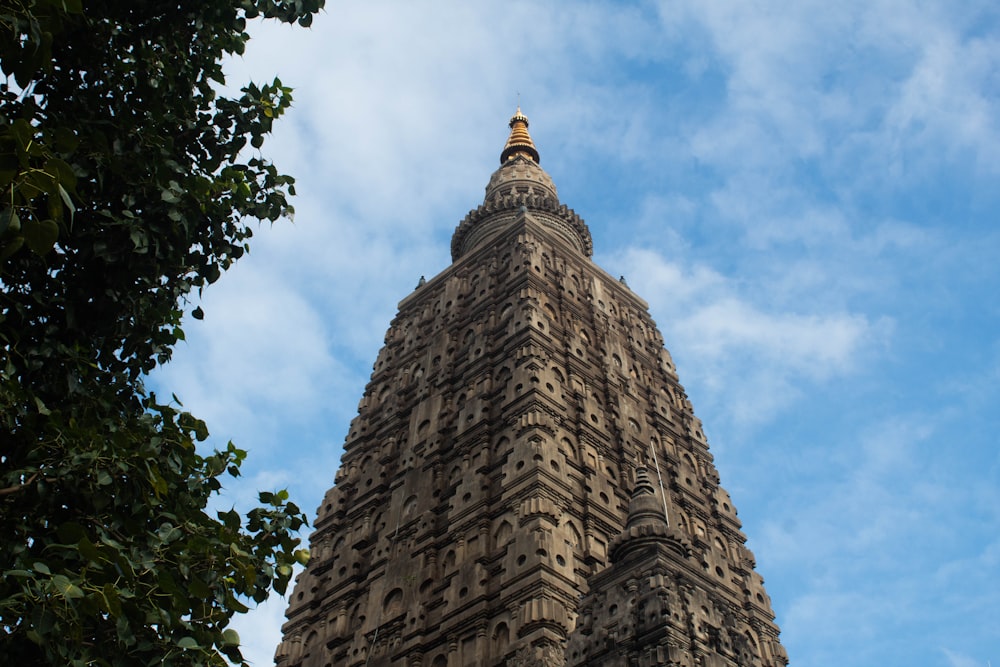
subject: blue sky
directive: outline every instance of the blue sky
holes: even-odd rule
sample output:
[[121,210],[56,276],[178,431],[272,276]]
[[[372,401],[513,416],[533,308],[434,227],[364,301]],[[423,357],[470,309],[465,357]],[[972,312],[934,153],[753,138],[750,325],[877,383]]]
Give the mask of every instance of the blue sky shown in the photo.
[[[722,479],[737,505],[795,667],[858,667],[877,664],[946,667],[1000,666],[1000,234],[1000,10],[994,1],[631,2],[329,2],[310,30],[258,26],[246,57],[229,64],[230,83],[280,77],[295,88],[295,107],[265,146],[265,154],[298,178],[295,221],[260,228],[249,256],[204,295],[205,321],[187,324],[188,341],[152,380],[207,421],[219,445],[230,439],[251,452],[243,480],[230,484],[223,502],[245,507],[258,489],[286,488],[310,514],[333,481],[345,434],[398,301],[449,264],[449,236],[467,211],[480,204],[519,94],[536,144],[563,202],[583,216],[594,235],[595,261],[648,300],[711,444]],[[284,609],[279,599],[237,624],[255,664],[270,664]]]

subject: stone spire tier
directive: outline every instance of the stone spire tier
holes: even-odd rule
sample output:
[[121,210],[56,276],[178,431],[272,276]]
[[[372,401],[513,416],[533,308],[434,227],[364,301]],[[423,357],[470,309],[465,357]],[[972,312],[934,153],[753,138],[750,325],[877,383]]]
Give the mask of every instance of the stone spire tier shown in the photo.
[[483,205],[469,213],[456,229],[451,243],[452,259],[456,261],[470,250],[494,238],[523,214],[528,214],[550,229],[576,250],[589,257],[593,255],[593,243],[589,230],[583,220],[575,212],[559,202],[557,190],[552,178],[539,166],[539,155],[527,131],[528,121],[519,108],[510,121],[511,132],[501,156],[501,167],[493,173],[487,186]]

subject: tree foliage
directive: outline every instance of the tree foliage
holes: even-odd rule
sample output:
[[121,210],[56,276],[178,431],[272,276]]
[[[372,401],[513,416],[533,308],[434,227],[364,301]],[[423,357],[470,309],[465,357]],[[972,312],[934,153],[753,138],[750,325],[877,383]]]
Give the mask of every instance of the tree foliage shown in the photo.
[[206,456],[195,445],[207,437],[206,424],[143,389],[143,379],[184,336],[180,325],[187,296],[213,282],[247,250],[251,219],[273,221],[289,213],[293,183],[257,152],[275,121],[291,104],[291,91],[279,82],[246,86],[237,97],[220,95],[223,57],[244,52],[247,20],[261,17],[308,26],[324,0],[0,0],[0,277],[0,656],[9,664],[222,664],[243,661],[229,619],[273,590],[285,591],[295,561],[305,557],[295,533],[305,519],[284,493],[260,494],[261,505],[243,518],[234,511],[211,513],[207,506],[227,475],[238,475],[245,453],[232,445]]

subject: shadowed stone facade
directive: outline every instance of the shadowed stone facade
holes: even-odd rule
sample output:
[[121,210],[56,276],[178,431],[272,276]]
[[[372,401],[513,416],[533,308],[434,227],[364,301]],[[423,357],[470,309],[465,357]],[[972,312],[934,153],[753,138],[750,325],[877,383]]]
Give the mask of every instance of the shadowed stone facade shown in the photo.
[[311,541],[312,558],[295,585],[275,662],[281,667],[376,666],[394,667],[675,665],[779,667],[787,663],[767,597],[728,494],[722,489],[702,432],[645,302],[591,261],[592,241],[584,221],[560,202],[553,182],[539,165],[526,118],[517,111],[499,168],[490,179],[484,203],[461,222],[452,240],[452,265],[401,301],[346,439],[341,467],[318,512]]

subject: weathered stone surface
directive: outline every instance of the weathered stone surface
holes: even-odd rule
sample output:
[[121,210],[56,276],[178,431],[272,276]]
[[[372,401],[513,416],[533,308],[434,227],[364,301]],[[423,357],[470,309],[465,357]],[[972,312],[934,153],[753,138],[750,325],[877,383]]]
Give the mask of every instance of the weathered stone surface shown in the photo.
[[453,244],[454,263],[401,301],[348,434],[340,470],[320,506],[311,543],[313,558],[295,585],[276,658],[279,667],[398,666],[712,665],[777,667],[787,663],[760,576],[756,575],[731,499],[721,487],[706,441],[645,302],[591,261],[590,233],[581,219],[559,203],[550,178],[519,148],[491,179],[486,203],[459,225]]

